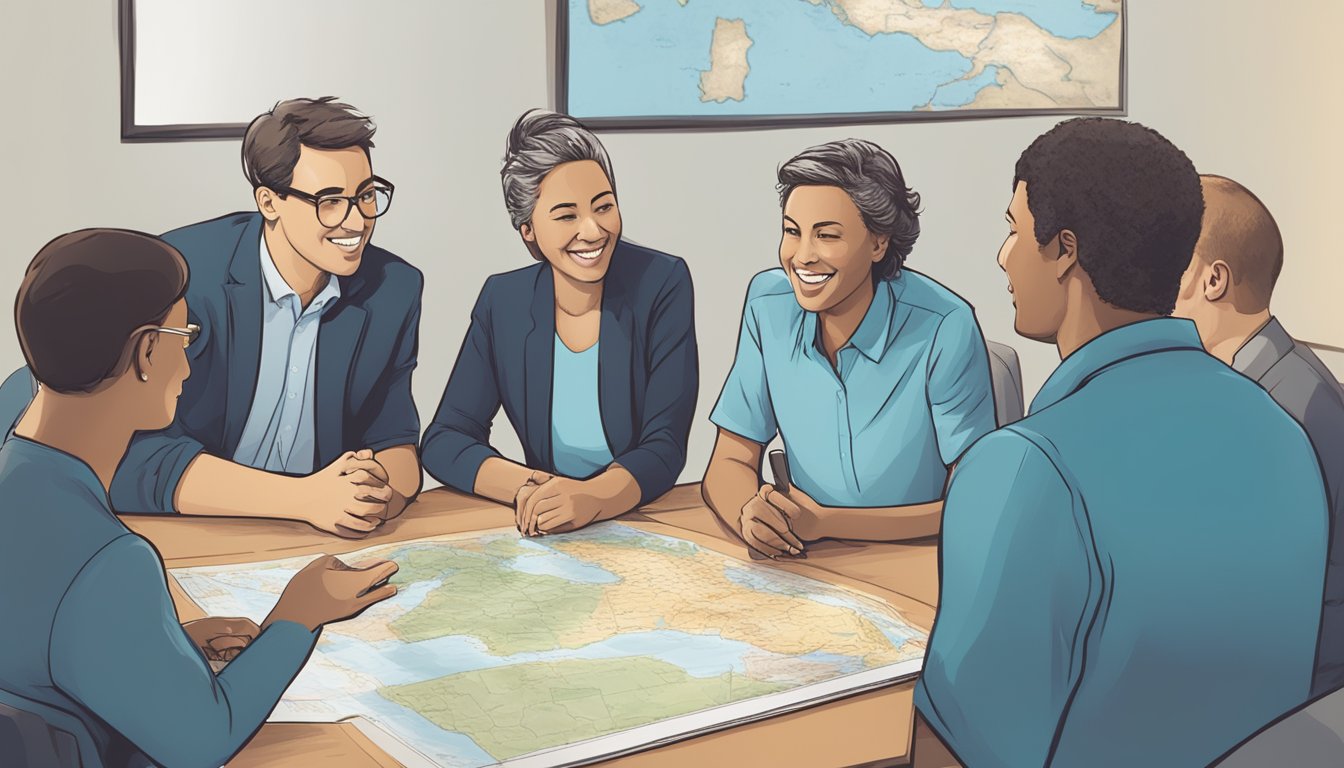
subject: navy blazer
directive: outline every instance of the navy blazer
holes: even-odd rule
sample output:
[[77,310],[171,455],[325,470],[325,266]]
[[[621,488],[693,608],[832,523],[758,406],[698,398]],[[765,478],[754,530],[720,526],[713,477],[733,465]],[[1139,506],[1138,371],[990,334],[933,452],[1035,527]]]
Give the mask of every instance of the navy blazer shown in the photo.
[[[639,484],[642,505],[671,489],[685,465],[687,442],[698,394],[698,362],[691,277],[684,260],[619,240],[604,281],[599,334],[599,399],[603,430],[614,461],[630,472]],[[472,313],[471,322],[438,409],[422,443],[422,465],[436,480],[464,492],[473,493],[477,472],[485,459],[500,455],[488,443],[491,424],[501,403],[524,448],[527,466],[555,473],[552,450],[552,395],[555,322],[553,271],[549,264],[541,263],[487,278]]]
[[[232,214],[172,231],[161,237],[182,252],[191,270],[186,298],[190,322],[201,325],[201,336],[188,350],[191,372],[183,387],[174,424],[164,431],[137,434],[118,469],[111,488],[112,503],[117,512],[171,513],[178,482],[190,462],[202,452],[231,461],[250,413],[260,365],[264,292],[259,252],[263,218],[256,212]],[[392,254],[369,243],[356,273],[340,279],[341,298],[321,316],[316,353],[314,395],[315,467],[324,467],[348,450],[379,450],[418,442],[419,420],[410,387],[416,362],[423,279],[420,271]]]

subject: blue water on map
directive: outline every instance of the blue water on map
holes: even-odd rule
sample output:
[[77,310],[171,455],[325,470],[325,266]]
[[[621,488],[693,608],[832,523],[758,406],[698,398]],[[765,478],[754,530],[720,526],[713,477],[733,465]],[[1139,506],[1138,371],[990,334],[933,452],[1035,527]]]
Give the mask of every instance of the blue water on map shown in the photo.
[[[570,0],[569,55],[569,112],[577,116],[683,114],[700,115],[748,115],[909,110],[929,102],[939,85],[958,79],[971,69],[969,60],[955,52],[933,51],[909,35],[870,36],[838,20],[829,7],[781,0],[693,0],[684,6],[671,0],[644,0],[640,11],[620,21],[601,26],[591,23],[585,0]],[[709,70],[711,44],[717,19],[743,20],[750,40],[745,101],[701,102],[700,72]]]

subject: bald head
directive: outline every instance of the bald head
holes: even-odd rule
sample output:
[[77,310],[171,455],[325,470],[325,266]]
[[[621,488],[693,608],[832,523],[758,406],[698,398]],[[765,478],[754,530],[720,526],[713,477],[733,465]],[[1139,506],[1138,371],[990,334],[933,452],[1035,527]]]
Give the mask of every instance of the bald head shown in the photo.
[[1201,182],[1205,205],[1201,234],[1195,250],[1195,258],[1206,264],[1222,261],[1226,263],[1232,275],[1230,298],[1236,310],[1248,314],[1263,311],[1268,308],[1273,289],[1283,264],[1283,242],[1277,225],[1269,211],[1255,195],[1235,181],[1217,175],[1202,175]]

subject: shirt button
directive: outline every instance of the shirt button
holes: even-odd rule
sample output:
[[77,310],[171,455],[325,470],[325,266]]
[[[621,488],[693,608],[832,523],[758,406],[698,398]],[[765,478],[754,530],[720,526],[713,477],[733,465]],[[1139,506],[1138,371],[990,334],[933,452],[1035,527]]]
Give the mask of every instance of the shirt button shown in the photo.
[[291,374],[297,374],[298,370],[297,366],[292,366],[290,370]]
[[291,391],[288,395],[289,399],[293,399],[296,397],[296,393],[292,392]]

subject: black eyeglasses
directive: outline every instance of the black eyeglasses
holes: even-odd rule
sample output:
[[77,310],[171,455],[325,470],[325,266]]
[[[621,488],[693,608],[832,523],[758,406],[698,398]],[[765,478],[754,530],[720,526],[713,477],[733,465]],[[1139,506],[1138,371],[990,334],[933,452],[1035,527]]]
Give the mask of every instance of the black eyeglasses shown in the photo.
[[352,196],[344,196],[331,194],[318,196],[291,188],[274,188],[275,192],[282,196],[291,195],[314,206],[317,218],[322,227],[333,228],[340,226],[347,218],[352,207],[357,206],[362,216],[367,219],[375,219],[385,214],[390,207],[395,186],[387,180],[374,176],[359,193]]

